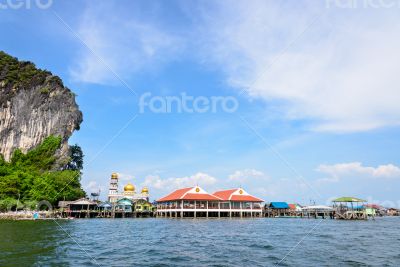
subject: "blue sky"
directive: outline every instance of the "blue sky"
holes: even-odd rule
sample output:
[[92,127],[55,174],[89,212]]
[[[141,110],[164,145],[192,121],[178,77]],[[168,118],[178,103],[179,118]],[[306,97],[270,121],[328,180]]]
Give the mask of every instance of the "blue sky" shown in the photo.
[[[105,199],[110,173],[119,172],[123,183],[130,181],[138,187],[148,186],[153,200],[180,186],[199,185],[211,192],[216,189],[242,186],[248,191],[268,201],[286,201],[307,204],[312,200],[324,204],[332,197],[348,195],[362,197],[374,202],[399,206],[398,189],[400,185],[399,151],[400,95],[399,61],[400,33],[399,7],[358,5],[348,6],[339,1],[322,1],[317,5],[312,1],[292,2],[286,1],[52,1],[48,8],[41,8],[34,0],[31,6],[11,7],[1,0],[0,19],[1,26],[0,49],[23,60],[29,60],[61,77],[66,85],[77,94],[77,101],[84,114],[84,122],[69,142],[82,145],[86,160],[82,184],[89,191],[100,189]],[[141,113],[138,103],[145,92],[160,98],[184,94],[195,97],[234,97],[239,107],[233,112],[181,112],[157,113],[147,109]]]

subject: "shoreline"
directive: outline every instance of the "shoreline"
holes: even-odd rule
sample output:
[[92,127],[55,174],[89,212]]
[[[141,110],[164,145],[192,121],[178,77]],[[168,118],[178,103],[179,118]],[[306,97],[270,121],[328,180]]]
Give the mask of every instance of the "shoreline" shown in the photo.
[[[46,212],[23,211],[25,212],[14,212],[0,213],[0,220],[15,220],[13,221],[22,220],[39,220],[54,219],[53,213],[45,211]],[[37,216],[36,218],[34,217]]]
[[[215,217],[199,217],[195,218],[191,217],[184,218],[166,217],[148,216],[150,217],[130,217],[122,218],[100,217],[84,218],[72,217],[68,217],[54,216],[54,213],[50,212],[20,212],[18,213],[12,212],[8,213],[0,213],[0,221],[36,221],[59,220],[79,220],[102,219],[140,219],[147,218],[170,219],[199,219],[203,220],[214,219],[230,219],[228,220],[237,219],[260,219],[264,218],[271,219],[304,219],[309,220],[311,219],[336,220],[328,217],[308,217],[290,216],[266,217],[230,217],[223,217],[219,218]],[[391,217],[400,217],[400,216],[378,216],[370,219],[384,218]],[[35,214],[39,214],[37,215],[35,219]]]

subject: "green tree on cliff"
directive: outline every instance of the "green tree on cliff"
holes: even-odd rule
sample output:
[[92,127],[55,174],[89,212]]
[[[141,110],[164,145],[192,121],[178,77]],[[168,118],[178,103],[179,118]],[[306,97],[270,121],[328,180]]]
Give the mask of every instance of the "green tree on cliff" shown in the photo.
[[65,169],[70,170],[82,170],[83,168],[83,158],[84,156],[81,147],[76,144],[74,145],[69,147],[69,156],[70,160],[65,167]]
[[0,156],[0,201],[11,203],[18,199],[24,202],[46,200],[53,204],[60,200],[73,200],[85,196],[85,192],[81,188],[80,180],[83,161],[83,155],[81,149],[74,145],[74,151],[68,164],[75,168],[68,168],[61,170],[54,171],[53,167],[57,159],[56,154],[61,145],[61,137],[50,136],[43,141],[44,142],[24,155],[19,149],[13,153],[10,162],[6,162],[2,156]]

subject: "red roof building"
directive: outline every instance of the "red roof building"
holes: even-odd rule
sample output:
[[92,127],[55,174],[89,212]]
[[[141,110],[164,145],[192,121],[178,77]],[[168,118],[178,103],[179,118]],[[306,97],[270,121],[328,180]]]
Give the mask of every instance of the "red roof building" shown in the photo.
[[221,199],[217,197],[208,193],[199,187],[188,187],[190,188],[185,188],[176,190],[168,195],[156,201],[158,202],[162,202],[180,200],[197,200],[214,201],[218,201]]
[[262,208],[261,204],[263,200],[251,195],[241,188],[218,191],[213,194],[210,194],[200,187],[196,186],[197,187],[191,187],[179,189],[157,200],[157,216],[164,217],[262,217]]
[[225,201],[230,201],[249,202],[264,202],[264,200],[258,198],[251,195],[245,191],[241,188],[237,188],[239,189],[233,189],[218,191],[214,193],[213,194],[213,195],[218,197]]

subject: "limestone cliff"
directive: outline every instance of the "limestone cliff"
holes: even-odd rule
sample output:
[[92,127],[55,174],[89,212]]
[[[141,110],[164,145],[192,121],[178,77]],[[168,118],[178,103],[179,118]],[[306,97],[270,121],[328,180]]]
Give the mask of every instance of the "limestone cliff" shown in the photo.
[[51,135],[61,136],[63,140],[63,144],[59,155],[64,155],[68,150],[68,140],[74,130],[78,129],[82,121],[82,114],[78,106],[75,101],[75,95],[67,88],[63,84],[60,78],[48,71],[37,69],[33,63],[21,61],[0,51],[0,154],[3,154],[6,160],[9,160],[12,153],[15,149],[19,148],[25,153],[39,144],[47,137]]

